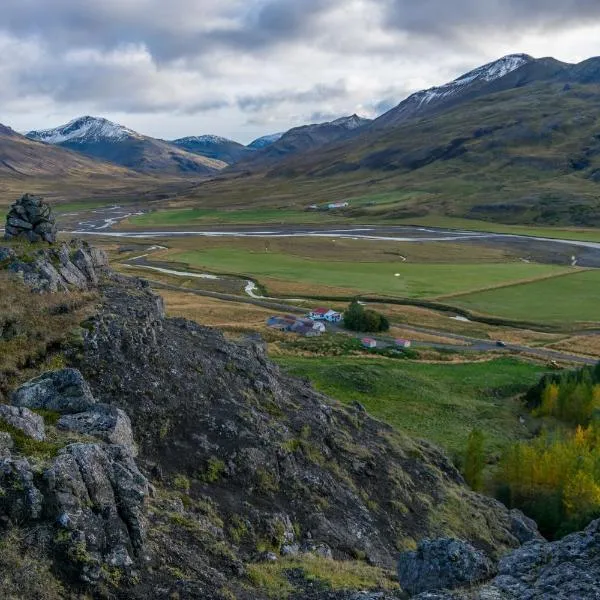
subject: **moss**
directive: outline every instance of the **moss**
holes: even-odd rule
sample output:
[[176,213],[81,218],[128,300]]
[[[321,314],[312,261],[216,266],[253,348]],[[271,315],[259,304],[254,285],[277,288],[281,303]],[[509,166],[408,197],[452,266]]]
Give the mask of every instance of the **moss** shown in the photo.
[[177,489],[183,491],[187,493],[189,492],[191,486],[190,479],[186,476],[182,474],[178,474],[173,477],[173,486]]
[[33,409],[32,412],[34,412],[43,418],[46,425],[55,426],[60,418],[61,418],[61,414],[57,412],[43,409]]
[[309,555],[305,555],[299,558],[281,559],[275,562],[247,565],[247,576],[250,583],[271,598],[285,599],[297,591],[289,580],[287,574],[293,570],[301,570],[305,578],[309,581],[318,583],[330,590],[395,590],[399,588],[393,574],[359,561],[337,561]]
[[282,449],[283,449],[288,452],[293,453],[297,451],[301,446],[301,440],[299,439],[293,438],[288,440],[287,440],[281,444]]
[[256,470],[257,486],[259,491],[265,494],[274,493],[279,490],[279,484],[275,476],[275,475],[264,469],[260,468]]
[[25,455],[42,459],[51,459],[57,456],[60,449],[65,446],[65,442],[45,441],[39,441],[31,438],[24,434],[24,432],[3,421],[0,421],[0,431],[9,433],[12,437],[15,445],[15,449],[20,453]]
[[227,529],[230,536],[234,543],[239,544],[242,540],[242,539],[248,535],[249,531],[248,523],[239,515],[233,515],[230,519]]
[[201,480],[207,483],[214,483],[220,480],[225,470],[225,465],[224,461],[216,457],[212,456],[208,461],[205,471],[199,476]]

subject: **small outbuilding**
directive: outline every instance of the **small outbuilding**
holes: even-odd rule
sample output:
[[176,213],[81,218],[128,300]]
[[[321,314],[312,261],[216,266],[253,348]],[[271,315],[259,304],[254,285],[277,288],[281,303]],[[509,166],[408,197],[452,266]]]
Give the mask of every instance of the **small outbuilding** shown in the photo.
[[399,338],[395,340],[395,346],[398,348],[407,349],[411,347],[411,341],[405,339]]

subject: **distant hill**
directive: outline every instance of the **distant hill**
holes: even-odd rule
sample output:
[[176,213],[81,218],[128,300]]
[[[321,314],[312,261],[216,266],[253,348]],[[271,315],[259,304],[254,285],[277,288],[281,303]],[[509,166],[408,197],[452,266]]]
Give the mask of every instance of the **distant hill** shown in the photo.
[[364,119],[355,114],[348,117],[343,117],[333,121],[324,123],[307,125],[294,128],[282,134],[280,138],[265,146],[241,163],[244,167],[259,168],[278,162],[288,156],[303,153],[330,143],[351,137],[358,130],[371,122],[369,119]]
[[172,141],[172,143],[187,151],[212,159],[218,160],[228,164],[233,164],[252,153],[254,149],[229,139],[213,135],[203,135],[199,136],[191,136],[177,139]]
[[57,128],[31,132],[27,133],[27,137],[36,141],[73,150],[87,156],[99,159],[141,172],[151,174],[160,174],[206,176],[213,175],[227,165],[223,162],[191,153],[168,142],[142,135],[132,130],[102,118],[84,116]]
[[277,141],[283,136],[285,132],[276,133],[267,135],[258,138],[251,142],[247,147],[253,149],[261,149],[266,147],[272,144]]

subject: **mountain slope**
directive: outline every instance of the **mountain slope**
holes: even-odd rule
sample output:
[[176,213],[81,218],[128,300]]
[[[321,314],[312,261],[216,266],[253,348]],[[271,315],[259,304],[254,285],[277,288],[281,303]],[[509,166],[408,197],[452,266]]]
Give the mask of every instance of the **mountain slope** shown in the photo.
[[252,141],[247,147],[253,149],[261,149],[272,144],[277,141],[283,136],[285,132],[280,132],[278,133],[270,134],[258,138]]
[[19,179],[34,177],[51,177],[67,175],[119,176],[133,178],[137,177],[135,173],[113,165],[88,158],[77,153],[61,148],[33,141],[5,126],[0,125],[0,176]]
[[145,136],[104,119],[86,116],[74,120],[61,127],[39,131],[31,131],[26,135],[30,139],[70,149],[91,157],[96,158],[138,171],[146,173],[209,176],[226,167],[225,163],[193,154],[164,141]]
[[177,139],[172,141],[173,144],[185,150],[202,156],[229,164],[233,164],[252,153],[253,149],[232,140],[218,136],[212,135],[204,135],[200,136],[191,136]]
[[[326,199],[351,201],[345,215],[363,219],[410,219],[414,222],[437,215],[520,224],[599,226],[600,140],[600,58],[593,58],[576,65],[568,65],[550,58],[530,61],[496,79],[485,81],[469,95],[461,93],[425,112],[410,113],[408,104],[401,105],[379,119],[379,126],[387,119],[388,127],[368,126],[360,129],[360,135],[301,153],[291,154],[244,178],[244,201],[251,202],[253,196],[264,205],[272,198],[272,205],[278,205],[283,194],[288,194],[295,209]],[[210,188],[211,198],[231,197],[236,181],[226,181]],[[291,195],[300,186],[302,190],[302,199]],[[201,190],[194,193],[197,198],[207,199]]]
[[396,126],[410,119],[429,115],[483,95],[524,85],[533,81],[545,80],[563,71],[568,65],[552,59],[543,59],[537,60],[527,54],[513,54],[484,65],[462,75],[453,81],[442,85],[417,92],[408,97],[397,106],[378,118],[373,123],[372,128],[386,128]]
[[325,145],[329,143],[349,138],[356,134],[356,132],[372,121],[354,115],[343,117],[333,121],[324,123],[307,125],[294,128],[284,133],[280,138],[261,149],[243,162],[244,165],[263,166],[276,162],[290,155],[300,154]]

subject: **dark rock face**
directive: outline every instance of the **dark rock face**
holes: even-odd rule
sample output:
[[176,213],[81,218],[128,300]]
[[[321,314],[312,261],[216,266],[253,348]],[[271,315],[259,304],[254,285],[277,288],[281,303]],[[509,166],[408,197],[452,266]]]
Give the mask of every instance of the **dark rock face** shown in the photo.
[[125,448],[118,446],[104,446],[93,444],[72,444],[64,449],[43,476],[47,509],[55,518],[59,528],[59,536],[66,556],[82,581],[92,584],[102,579],[102,567],[125,569],[132,567],[134,554],[142,549],[145,536],[144,502],[148,493],[148,483]]
[[[260,541],[267,538],[275,551],[293,552],[308,547],[319,548],[340,560],[362,554],[370,563],[393,569],[399,543],[440,530],[435,517],[443,514],[449,496],[457,509],[459,527],[467,539],[493,552],[518,545],[509,513],[501,504],[467,491],[458,472],[437,448],[405,437],[353,407],[347,408],[316,392],[305,382],[288,377],[266,358],[265,348],[254,340],[232,343],[216,331],[182,319],[165,319],[161,300],[144,285],[114,281],[103,288],[102,309],[88,324],[83,347],[73,359],[100,401],[126,410],[131,419],[141,464],[157,476],[157,486],[184,475],[191,503],[211,501],[221,520],[243,522],[244,535],[235,542],[241,560],[259,560]],[[190,552],[190,546],[176,551],[181,555]],[[186,518],[196,519],[196,515],[183,511]],[[165,552],[166,562],[175,552]],[[173,538],[162,543],[173,546]]]
[[57,427],[60,429],[98,437],[107,443],[125,446],[133,453],[134,447],[133,436],[130,419],[124,411],[113,406],[102,404],[96,404],[89,411],[65,415],[58,420]]
[[56,221],[49,204],[45,202],[42,198],[29,194],[25,194],[22,198],[13,204],[7,216],[5,231],[5,238],[10,239],[22,237],[32,242],[45,241],[52,244],[56,242],[57,234]]
[[55,249],[44,249],[33,251],[27,256],[18,256],[10,249],[0,247],[0,260],[7,263],[8,270],[20,276],[27,285],[37,292],[48,292],[67,291],[73,288],[83,290],[96,287],[108,267],[108,258],[102,250],[90,246],[85,242],[73,240],[68,244],[64,243]]
[[582,532],[575,533],[555,542],[532,541],[502,558],[499,563],[498,574],[494,580],[480,591],[480,598],[493,598],[495,593],[496,598],[514,600],[531,600],[539,598],[551,598],[555,600],[588,599],[600,599],[600,520],[595,520]]
[[27,436],[39,441],[45,440],[45,432],[44,419],[26,408],[14,406],[8,406],[0,403],[0,421],[4,421],[13,427],[22,431]]
[[88,385],[79,371],[70,368],[45,373],[24,384],[11,395],[11,403],[18,407],[25,407],[31,409],[42,409],[65,414],[79,413],[89,410],[97,403]]
[[398,562],[398,575],[402,589],[412,594],[443,589],[452,589],[488,579],[493,575],[494,569],[493,564],[485,554],[464,541],[453,539],[439,539],[435,540],[423,540],[419,545],[416,551],[402,554]]

